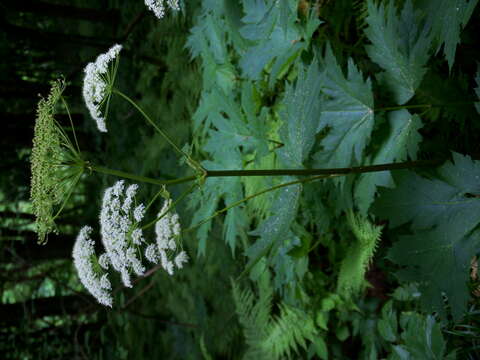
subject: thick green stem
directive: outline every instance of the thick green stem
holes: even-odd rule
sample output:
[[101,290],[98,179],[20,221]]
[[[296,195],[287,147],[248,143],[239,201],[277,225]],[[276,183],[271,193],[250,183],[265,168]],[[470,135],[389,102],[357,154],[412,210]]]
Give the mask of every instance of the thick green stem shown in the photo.
[[206,170],[206,177],[248,176],[283,176],[287,175],[296,176],[327,175],[342,175],[363,173],[414,168],[423,167],[430,167],[436,165],[438,165],[442,162],[438,160],[421,160],[416,161],[397,163],[391,163],[375,165],[344,168],[320,169],[278,169],[256,170]]
[[386,111],[392,111],[404,109],[412,109],[431,108],[452,107],[456,107],[464,105],[470,105],[476,103],[473,101],[469,101],[465,102],[456,102],[444,104],[426,104],[408,105],[389,107],[378,108],[374,109],[375,112]]
[[[383,171],[396,170],[435,166],[440,164],[441,160],[421,160],[416,161],[397,163],[393,163],[345,168],[319,169],[276,169],[254,170],[205,170],[205,177],[227,177],[250,176],[295,176],[344,175]],[[89,170],[133,180],[136,181],[158,185],[174,185],[194,181],[199,177],[194,175],[172,180],[159,180],[129,173],[104,167],[86,163],[85,167]]]
[[198,177],[196,176],[188,176],[173,180],[159,180],[152,178],[146,177],[125,172],[117,170],[111,169],[105,167],[88,164],[87,163],[86,168],[92,171],[109,175],[111,175],[136,181],[158,185],[174,185],[192,181]]

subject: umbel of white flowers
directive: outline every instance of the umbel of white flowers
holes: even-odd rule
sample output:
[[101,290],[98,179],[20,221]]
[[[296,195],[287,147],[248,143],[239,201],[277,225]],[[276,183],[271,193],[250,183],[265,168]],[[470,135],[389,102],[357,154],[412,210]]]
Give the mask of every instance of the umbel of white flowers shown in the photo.
[[156,244],[150,244],[145,251],[145,255],[148,260],[153,263],[157,263],[160,262],[162,267],[172,276],[174,271],[174,266],[180,269],[184,266],[182,264],[188,262],[188,257],[185,251],[180,251],[176,256],[172,256],[177,251],[177,240],[180,235],[180,226],[178,214],[169,212],[168,211],[173,201],[169,199],[164,202],[163,207],[157,216],[161,219],[156,222],[155,228],[156,236]]
[[100,265],[106,270],[110,265],[121,274],[122,280],[125,286],[131,287],[130,271],[132,268],[134,273],[140,276],[144,274],[145,268],[137,255],[137,246],[144,242],[142,231],[138,226],[144,215],[144,205],[140,204],[132,211],[135,196],[139,185],[133,184],[127,187],[124,195],[124,183],[122,180],[117,182],[114,186],[107,189],[104,194],[100,218],[102,242],[106,251],[101,257]]
[[110,292],[111,288],[106,271],[112,268],[120,273],[123,284],[127,287],[132,287],[131,272],[139,276],[145,275],[145,268],[141,260],[142,247],[146,244],[145,255],[149,261],[155,264],[161,262],[161,266],[172,276],[174,272],[174,267],[182,268],[184,263],[188,262],[188,257],[185,251],[176,251],[180,247],[180,226],[178,214],[166,211],[171,207],[171,199],[165,202],[160,214],[165,215],[156,222],[156,229],[157,237],[155,242],[149,244],[145,239],[140,225],[145,213],[145,206],[141,203],[135,206],[135,197],[139,186],[135,184],[125,187],[124,181],[120,180],[113,186],[106,189],[104,194],[100,216],[100,223],[102,243],[106,251],[97,258],[94,249],[94,241],[90,239],[91,228],[87,226],[82,228],[76,240],[73,253],[74,263],[82,283],[87,289],[100,303],[108,306],[112,306],[112,298]]
[[76,268],[82,283],[87,289],[98,301],[100,303],[106,306],[112,306],[112,297],[108,290],[111,290],[111,285],[107,273],[101,271],[99,267],[95,254],[94,245],[94,241],[90,239],[92,228],[88,226],[84,226],[80,231],[74,244],[73,253],[74,264]]
[[[150,10],[154,12],[155,16],[160,19],[164,17],[165,13],[165,11],[164,0],[145,0],[145,4]],[[167,4],[171,9],[176,11],[180,10],[179,5],[179,1],[177,0],[167,0]]]
[[99,55],[95,61],[88,64],[84,69],[85,75],[83,86],[83,95],[85,103],[93,119],[96,121],[99,131],[103,132],[107,132],[105,117],[102,112],[102,108],[109,99],[111,95],[112,88],[115,75],[115,69],[109,71],[109,65],[118,55],[122,48],[121,45],[116,44],[108,50],[108,52]]

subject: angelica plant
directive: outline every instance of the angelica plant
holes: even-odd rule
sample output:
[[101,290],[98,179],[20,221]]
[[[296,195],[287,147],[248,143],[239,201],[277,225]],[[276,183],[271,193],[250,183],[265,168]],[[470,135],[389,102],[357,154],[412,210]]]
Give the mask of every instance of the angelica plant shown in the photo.
[[[82,174],[94,172],[159,186],[169,186],[189,182],[195,182],[180,198],[173,202],[167,197],[157,219],[144,226],[139,225],[155,197],[147,207],[142,204],[133,206],[138,186],[132,185],[125,189],[122,179],[105,191],[100,218],[101,238],[105,251],[94,264],[98,264],[104,270],[112,269],[120,273],[124,286],[132,287],[131,272],[141,277],[147,270],[141,259],[143,254],[152,263],[159,263],[171,276],[176,268],[180,270],[189,259],[180,242],[181,231],[178,215],[171,213],[175,204],[204,183],[207,178],[266,176],[298,176],[302,178],[273,186],[232,202],[185,231],[191,230],[216,216],[265,193],[296,185],[299,194],[301,184],[335,176],[392,170],[434,165],[436,161],[419,161],[328,169],[304,169],[302,163],[312,149],[313,139],[300,155],[294,158],[289,157],[290,152],[302,144],[294,127],[299,125],[302,132],[308,131],[299,120],[291,119],[295,111],[288,111],[288,116],[294,125],[284,127],[282,131],[287,132],[293,131],[297,135],[287,137],[285,150],[280,153],[282,158],[289,166],[285,169],[258,169],[254,170],[234,169],[207,169],[178,146],[158,124],[135,101],[114,86],[119,66],[119,57],[122,46],[117,43],[86,66],[83,87],[83,96],[87,107],[100,132],[107,133],[107,118],[111,96],[117,95],[136,109],[143,118],[173,149],[193,171],[193,175],[167,181],[150,178],[94,164],[83,156],[75,138],[75,147],[54,117],[57,103],[61,100],[68,114],[68,105],[61,95],[65,84],[57,81],[47,101],[40,101],[32,157],[32,200],[37,218],[37,229],[41,242],[45,239],[47,234],[55,229],[54,219],[58,216],[75,187]],[[295,87],[288,90],[298,101],[298,95],[310,87],[313,75],[318,73],[318,63],[312,62],[306,76],[300,76]],[[78,249],[86,249],[84,253],[91,257],[90,240],[86,240],[91,231],[82,230],[78,238]],[[251,260],[246,269],[251,269],[272,247],[267,246],[250,254]],[[155,243],[146,241],[142,231],[155,224],[157,236]],[[96,279],[99,275],[95,271],[79,276],[83,279]],[[312,122],[310,104],[299,101],[299,106],[304,107]],[[87,288],[97,297],[99,293],[91,290],[93,282],[89,280]],[[319,95],[320,88],[315,86],[311,96]],[[86,266],[77,266],[79,273],[83,271]],[[288,106],[293,108],[298,105],[289,102]],[[55,213],[53,209],[58,205],[60,209]],[[75,257],[87,259],[87,255]],[[109,302],[99,299],[100,304]],[[172,7],[176,2],[167,3]],[[74,137],[75,132],[71,122]]]
[[[109,286],[108,277],[102,272],[111,268],[121,274],[123,284],[127,287],[132,287],[131,273],[141,276],[147,271],[141,260],[142,253],[152,263],[160,263],[169,275],[173,275],[175,267],[180,270],[189,259],[179,241],[181,230],[178,214],[171,213],[173,206],[210,177],[271,176],[291,175],[312,176],[277,185],[248,196],[227,206],[188,230],[200,225],[214,217],[257,196],[285,187],[340,175],[431,165],[427,162],[373,165],[366,167],[335,169],[276,169],[254,170],[207,170],[178,147],[154,121],[129,97],[113,87],[118,61],[114,60],[122,47],[115,45],[106,53],[99,56],[95,62],[87,65],[83,92],[87,107],[101,132],[106,132],[105,114],[101,113],[104,105],[107,109],[111,94],[118,94],[137,109],[147,122],[185,159],[187,164],[195,171],[194,175],[167,181],[150,178],[97,165],[84,158],[75,139],[75,146],[55,119],[56,105],[61,100],[69,114],[68,105],[61,96],[65,83],[61,81],[54,83],[50,96],[45,100],[40,100],[34,136],[34,148],[32,152],[32,199],[40,242],[44,242],[48,233],[55,230],[54,221],[61,211],[83,173],[95,172],[161,186],[195,182],[175,203],[167,197],[157,219],[146,226],[139,225],[152,202],[147,206],[141,204],[134,206],[134,199],[139,185],[131,185],[125,189],[123,180],[117,181],[115,185],[105,190],[100,217],[101,240],[106,252],[96,258],[93,248],[94,241],[90,239],[91,228],[85,227],[79,232],[73,253],[74,261],[82,283],[102,305],[112,306],[111,299],[107,293]],[[147,242],[142,231],[155,223],[157,237],[155,243]],[[250,263],[249,268],[259,260],[258,256]],[[58,212],[53,209],[60,204]],[[76,131],[71,123],[74,136]]]

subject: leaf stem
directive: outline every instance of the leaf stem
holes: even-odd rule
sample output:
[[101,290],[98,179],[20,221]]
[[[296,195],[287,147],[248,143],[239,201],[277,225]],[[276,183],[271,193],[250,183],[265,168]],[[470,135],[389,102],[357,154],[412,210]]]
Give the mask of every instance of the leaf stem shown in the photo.
[[177,198],[162,214],[152,221],[142,227],[143,231],[144,230],[155,224],[170,212],[171,208],[172,209],[188,195],[194,188],[198,184],[194,183]]
[[258,196],[262,195],[271,191],[277,190],[281,188],[297,184],[305,183],[321,179],[339,176],[342,176],[339,174],[330,174],[328,175],[320,175],[302,179],[288,182],[284,183],[268,188],[256,193],[250,195],[227,206],[215,212],[215,213],[196,224],[187,229],[186,229],[181,232],[188,232],[204,224],[212,219],[217,216],[229,210],[230,209],[250,200]]
[[[325,176],[332,175],[339,176],[343,175],[365,173],[383,171],[396,170],[435,166],[440,164],[442,160],[417,160],[419,161],[402,162],[344,168],[316,169],[273,169],[251,170],[205,170],[205,178],[215,177],[261,176]],[[142,176],[122,171],[111,169],[101,166],[94,165],[85,161],[85,168],[96,172],[156,185],[175,185],[193,181],[198,179],[198,175],[188,176],[172,180],[160,180]]]
[[173,140],[159,127],[157,125],[145,112],[141,107],[134,102],[131,98],[124,94],[120,91],[116,89],[113,89],[112,92],[119,95],[132,105],[135,109],[139,111],[140,113],[151,126],[153,126],[156,131],[173,147],[175,151],[185,158],[187,162],[195,171],[199,171],[201,172],[203,168],[194,160],[190,156],[177,146]]
[[93,165],[87,162],[86,168],[92,171],[109,175],[111,175],[136,181],[157,185],[174,185],[192,181],[198,178],[195,176],[189,176],[176,179],[172,180],[160,180],[148,177],[137,175],[130,173],[117,170],[111,169],[101,166]]
[[343,168],[317,169],[277,169],[255,170],[206,170],[206,177],[248,176],[283,176],[287,175],[298,176],[325,175],[343,175],[363,173],[414,168],[421,167],[428,167],[441,164],[441,160],[419,160],[417,161],[395,163],[390,163],[374,165]]
[[465,102],[455,102],[444,104],[420,104],[410,105],[396,106],[390,107],[376,108],[375,107],[374,112],[386,111],[392,111],[404,109],[411,109],[432,108],[451,107],[455,107],[463,105],[470,105],[475,103],[475,101],[469,101]]

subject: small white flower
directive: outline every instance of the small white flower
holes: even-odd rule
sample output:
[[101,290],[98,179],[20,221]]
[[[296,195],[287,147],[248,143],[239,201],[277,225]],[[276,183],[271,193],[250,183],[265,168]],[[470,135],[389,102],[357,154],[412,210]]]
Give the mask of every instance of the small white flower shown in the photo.
[[134,210],[134,214],[133,212],[134,218],[137,222],[139,222],[143,219],[145,212],[145,207],[143,204],[139,204]]
[[[160,19],[164,17],[165,13],[165,11],[164,0],[145,0],[145,4],[150,10],[154,12],[155,16]],[[167,0],[167,4],[171,9],[176,11],[180,10],[179,4],[178,0]]]
[[158,252],[160,256],[161,264],[164,269],[166,269],[167,265],[169,262],[168,257],[165,251],[163,250],[159,250]]
[[108,270],[110,264],[110,260],[107,254],[105,253],[104,253],[100,255],[98,260],[99,264],[103,269]]
[[108,69],[109,65],[118,55],[123,46],[117,44],[110,48],[107,53],[99,55],[94,62],[87,64],[84,71],[85,75],[83,83],[83,94],[84,100],[92,118],[96,121],[99,131],[103,132],[107,132],[105,118],[102,113],[101,109],[105,102],[111,94],[111,88],[114,79],[110,77]]
[[168,244],[168,248],[172,250],[176,250],[176,242],[173,238],[169,240]]
[[128,212],[132,204],[134,196],[135,196],[138,189],[138,185],[136,184],[132,184],[127,188],[124,203],[122,207],[122,209],[124,212]]
[[145,251],[145,257],[151,262],[156,264],[159,260],[159,257],[156,244],[151,244],[149,245],[148,245]]
[[174,266],[173,262],[169,261],[168,261],[165,267],[165,271],[166,270],[168,274],[172,276],[174,273]]
[[124,181],[122,180],[118,180],[113,187],[107,189],[106,192],[109,191],[113,191],[113,194],[117,197],[121,196],[123,192],[124,186]]
[[138,245],[140,245],[143,241],[144,243],[143,232],[141,228],[134,229],[131,235],[133,244]]
[[[160,261],[162,267],[171,275],[173,275],[175,264],[177,268],[182,268],[184,263],[188,262],[188,256],[184,250],[177,254],[173,261],[169,258],[169,254],[174,256],[173,252],[177,251],[177,241],[181,231],[178,214],[168,211],[172,204],[172,200],[168,199],[164,203],[162,208],[158,215],[161,219],[157,221],[155,225],[157,248],[155,259]],[[153,258],[153,255],[149,253],[149,256]],[[153,250],[150,250],[153,254]]]
[[108,278],[108,274],[103,274],[100,280],[101,289],[102,288],[107,290],[111,290],[111,284]]
[[123,283],[125,287],[128,287],[130,288],[134,285],[132,285],[130,275],[128,271],[125,268],[121,270],[121,278]]
[[167,212],[173,202],[170,198],[164,202],[164,204],[162,208],[157,217],[164,216],[155,224],[155,230],[157,237],[157,242],[159,249],[168,249],[171,239],[180,234],[180,229],[179,218],[176,213]]
[[136,251],[134,248],[130,247],[131,248],[128,248],[126,253],[128,261],[129,261],[135,273],[140,276],[144,275],[145,269],[140,260],[137,258]]
[[182,269],[184,263],[187,263],[189,258],[188,257],[187,253],[185,251],[181,251],[175,258],[174,262],[177,267],[177,268]]
[[73,254],[74,264],[77,270],[80,280],[85,287],[97,300],[101,304],[111,307],[112,305],[112,295],[106,290],[110,290],[109,282],[107,274],[100,275],[94,268],[95,253],[94,246],[94,241],[90,239],[90,235],[92,228],[88,226],[84,226],[80,231],[76,239],[73,250]]

